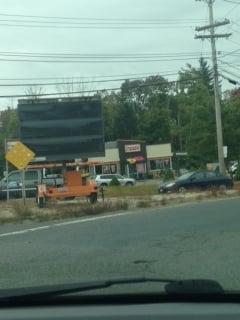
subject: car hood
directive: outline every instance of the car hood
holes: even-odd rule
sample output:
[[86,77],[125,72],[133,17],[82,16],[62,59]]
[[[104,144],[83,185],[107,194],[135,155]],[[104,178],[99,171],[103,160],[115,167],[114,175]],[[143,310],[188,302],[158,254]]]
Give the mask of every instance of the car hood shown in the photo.
[[173,180],[168,180],[170,181],[160,182],[160,187],[167,187],[169,185],[173,185],[177,182]]

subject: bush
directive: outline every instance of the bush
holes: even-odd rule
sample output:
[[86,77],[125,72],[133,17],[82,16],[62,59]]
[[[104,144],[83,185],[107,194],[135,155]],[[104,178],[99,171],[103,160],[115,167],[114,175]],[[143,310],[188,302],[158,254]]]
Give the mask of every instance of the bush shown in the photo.
[[168,170],[163,171],[162,176],[163,180],[166,181],[173,180],[174,178],[174,174],[172,170],[168,169]]
[[14,213],[17,218],[24,219],[29,219],[31,218],[33,214],[33,210],[26,204],[24,205],[22,201],[22,200],[17,201],[17,200],[12,203],[12,208]]
[[114,176],[109,185],[112,186],[120,186],[120,184],[119,180],[115,177]]
[[166,198],[164,197],[163,197],[160,202],[162,206],[163,205],[164,206],[165,204],[166,206],[168,202]]
[[147,175],[147,179],[153,179],[154,177],[153,173],[148,173]]
[[151,201],[141,200],[137,202],[136,205],[137,208],[146,208],[151,207]]

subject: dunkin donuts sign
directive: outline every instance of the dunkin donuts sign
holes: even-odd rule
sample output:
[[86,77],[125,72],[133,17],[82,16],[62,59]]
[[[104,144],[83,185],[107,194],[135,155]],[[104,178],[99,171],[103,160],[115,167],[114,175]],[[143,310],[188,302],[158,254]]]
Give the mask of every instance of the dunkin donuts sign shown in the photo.
[[141,150],[141,145],[139,144],[133,144],[129,145],[125,145],[125,152],[127,153],[140,152]]

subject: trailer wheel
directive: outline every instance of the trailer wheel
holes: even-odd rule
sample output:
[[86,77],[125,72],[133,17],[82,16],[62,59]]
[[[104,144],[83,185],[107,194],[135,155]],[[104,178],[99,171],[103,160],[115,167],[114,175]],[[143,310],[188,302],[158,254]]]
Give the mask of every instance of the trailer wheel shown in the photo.
[[45,201],[44,197],[37,197],[36,201],[37,199],[37,205],[39,208],[43,208],[45,205]]
[[89,197],[90,203],[93,204],[97,202],[97,193],[92,193]]

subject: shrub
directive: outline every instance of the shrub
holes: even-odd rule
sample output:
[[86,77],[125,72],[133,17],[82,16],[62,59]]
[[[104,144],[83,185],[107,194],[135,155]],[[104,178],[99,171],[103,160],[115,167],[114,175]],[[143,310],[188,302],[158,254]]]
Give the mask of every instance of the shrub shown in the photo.
[[147,175],[147,179],[153,179],[154,177],[153,173],[148,173]]
[[20,201],[14,201],[12,204],[12,208],[14,213],[16,217],[23,219],[29,219],[31,218],[33,214],[33,210],[26,204],[19,200]]
[[169,170],[164,170],[162,174],[162,177],[164,181],[166,181],[173,180],[174,178],[174,174],[172,170],[168,169]]
[[160,202],[162,206],[163,205],[164,206],[165,204],[166,206],[168,202],[166,198],[164,197],[163,197]]
[[136,204],[136,207],[139,208],[146,208],[151,207],[151,202],[150,201],[142,200],[140,202],[139,200]]
[[115,177],[114,176],[109,185],[112,186],[120,186],[120,184],[119,180]]

